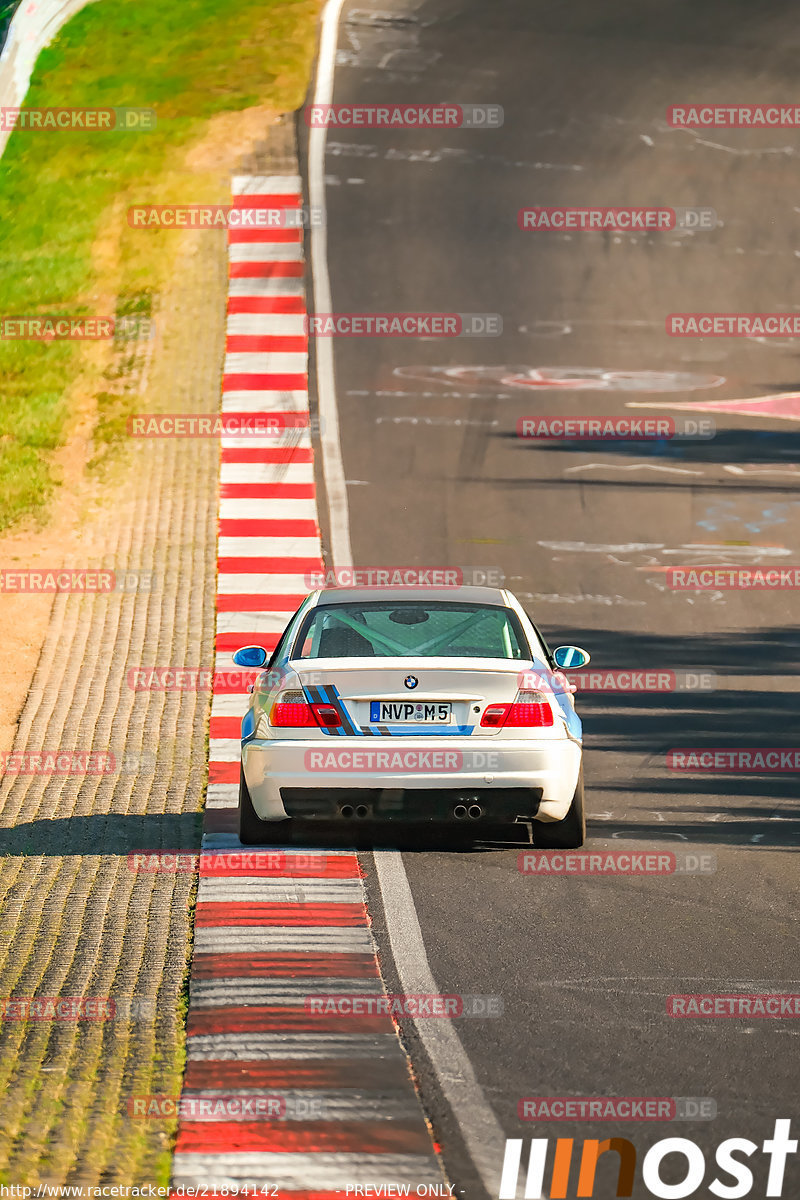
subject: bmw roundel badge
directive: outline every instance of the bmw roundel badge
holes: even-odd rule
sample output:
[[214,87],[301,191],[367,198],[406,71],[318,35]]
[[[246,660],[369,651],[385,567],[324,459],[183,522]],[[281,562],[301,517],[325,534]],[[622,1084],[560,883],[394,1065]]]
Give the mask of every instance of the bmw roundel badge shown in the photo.
[[404,680],[404,685],[409,689],[413,689],[417,687],[419,682],[416,676],[412,675],[408,675]]

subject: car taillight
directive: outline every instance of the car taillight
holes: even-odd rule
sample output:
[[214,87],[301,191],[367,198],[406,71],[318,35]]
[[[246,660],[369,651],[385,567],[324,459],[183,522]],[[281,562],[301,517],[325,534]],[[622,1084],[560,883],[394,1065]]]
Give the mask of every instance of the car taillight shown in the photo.
[[543,693],[532,691],[519,691],[513,703],[487,705],[481,720],[481,726],[497,728],[520,727],[551,727],[554,723],[552,708]]
[[547,702],[543,700],[535,702],[516,702],[512,704],[505,722],[505,727],[513,726],[520,727],[553,727],[554,721],[552,710]]
[[311,706],[314,715],[319,725],[326,728],[339,728],[342,724],[340,715],[336,708],[332,705],[318,703]]
[[340,715],[333,705],[321,703],[309,704],[306,700],[304,692],[297,690],[283,692],[273,705],[270,715],[270,723],[273,727],[292,728],[299,728],[320,726],[326,728],[339,728],[342,723]]
[[314,726],[318,723],[311,706],[306,701],[304,692],[295,690],[283,692],[273,705],[270,714],[270,724],[274,727],[293,728]]

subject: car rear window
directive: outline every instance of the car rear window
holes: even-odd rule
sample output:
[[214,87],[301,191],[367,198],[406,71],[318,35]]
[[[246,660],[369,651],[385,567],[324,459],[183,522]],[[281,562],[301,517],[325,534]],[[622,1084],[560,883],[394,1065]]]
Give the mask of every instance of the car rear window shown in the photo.
[[501,606],[450,602],[382,601],[374,602],[317,606],[301,629],[291,657],[298,659],[363,657],[432,657],[518,659],[530,658],[530,652],[516,614]]

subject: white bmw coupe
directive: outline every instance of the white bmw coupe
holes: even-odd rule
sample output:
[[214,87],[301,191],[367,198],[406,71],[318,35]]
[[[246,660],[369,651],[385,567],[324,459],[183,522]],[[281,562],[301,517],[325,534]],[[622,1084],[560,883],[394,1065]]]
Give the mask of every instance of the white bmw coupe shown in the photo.
[[263,843],[296,824],[316,819],[461,823],[492,825],[531,822],[536,846],[571,849],[583,845],[585,829],[581,725],[564,671],[585,666],[590,655],[576,646],[561,646],[552,653],[516,598],[506,590],[467,586],[440,588],[331,588],[310,594],[291,619],[271,656],[260,646],[241,647],[232,657],[240,667],[265,668],[256,679],[242,726],[239,832],[243,844]]

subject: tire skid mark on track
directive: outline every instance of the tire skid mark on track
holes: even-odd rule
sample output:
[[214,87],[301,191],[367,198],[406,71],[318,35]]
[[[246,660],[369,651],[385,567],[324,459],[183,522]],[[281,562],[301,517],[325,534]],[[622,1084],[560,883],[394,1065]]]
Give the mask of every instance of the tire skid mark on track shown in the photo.
[[[246,707],[246,686],[259,673],[237,670],[230,655],[251,642],[271,650],[288,618],[308,591],[306,575],[323,567],[308,424],[307,357],[302,243],[268,226],[253,232],[229,231],[230,285],[222,411],[230,413],[297,413],[307,424],[272,436],[222,438],[218,555],[216,656],[210,737],[209,792],[204,821],[187,1032],[187,1065],[172,1184],[211,1188],[268,1185],[284,1198],[323,1197],[346,1185],[442,1184],[443,1176],[391,1016],[344,1016],[315,1013],[312,999],[336,994],[384,994],[355,852],[242,847],[235,832],[239,769],[239,723]],[[265,207],[302,203],[299,176],[235,177],[234,206]],[[283,1117],[253,1121],[224,1109],[215,1119],[191,1120],[198,1093],[262,1101],[277,1094],[287,1099]]]

